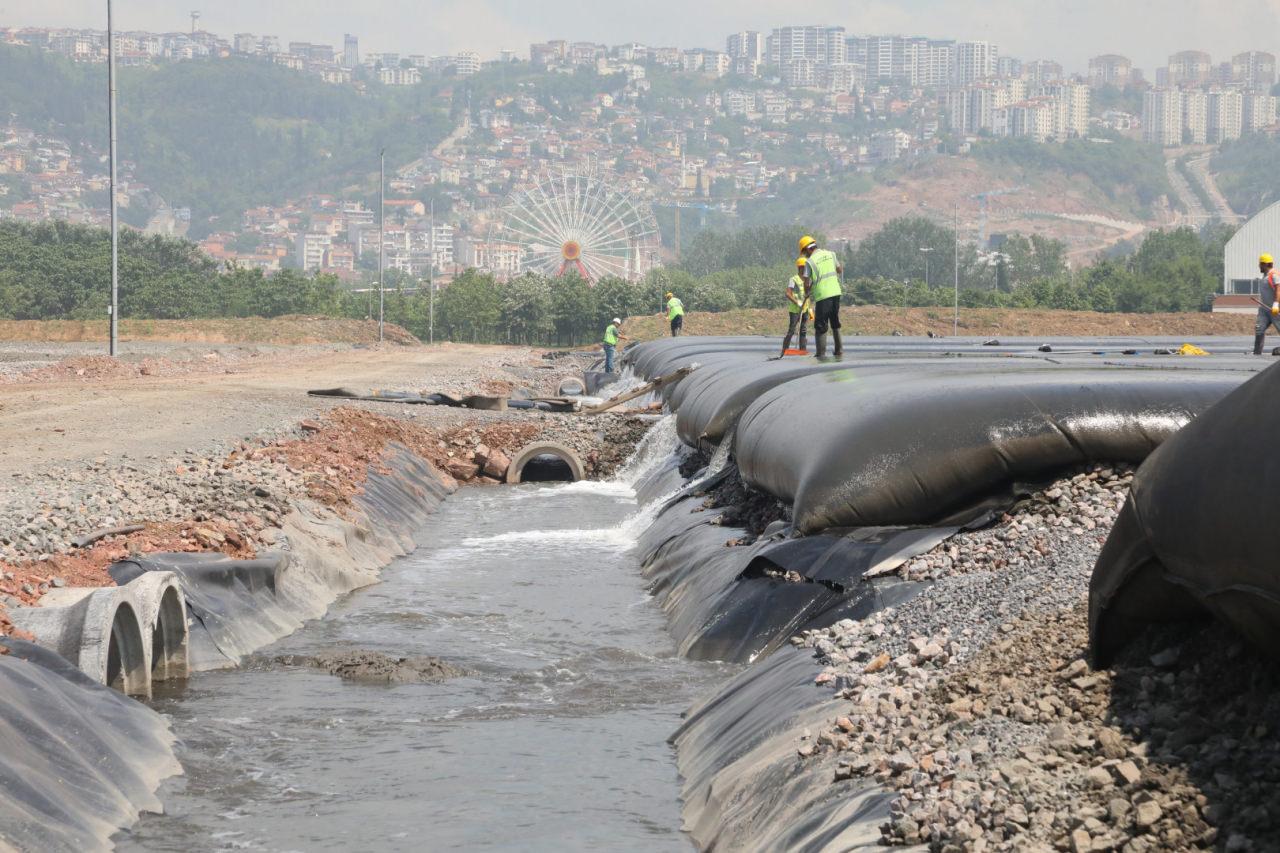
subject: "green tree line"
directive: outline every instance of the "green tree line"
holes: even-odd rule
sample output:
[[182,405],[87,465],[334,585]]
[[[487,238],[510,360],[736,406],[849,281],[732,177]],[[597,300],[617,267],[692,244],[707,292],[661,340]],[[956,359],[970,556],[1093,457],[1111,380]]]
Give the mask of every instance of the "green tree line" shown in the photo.
[[[784,285],[794,270],[795,228],[748,233],[705,232],[691,248],[687,265],[654,270],[637,282],[609,276],[593,283],[573,274],[557,277],[526,274],[505,282],[471,269],[437,292],[434,319],[437,339],[571,346],[595,342],[609,319],[661,312],[666,291],[676,292],[690,311],[724,312],[738,308],[782,308]],[[1041,237],[1011,236],[1000,253],[980,254],[970,246],[959,252],[960,301],[962,305],[1137,312],[1193,311],[1202,309],[1222,278],[1222,249],[1232,229],[1218,226],[1201,231],[1185,228],[1150,233],[1130,255],[1099,259],[1088,268],[1070,270],[1063,243]],[[355,291],[335,277],[285,270],[268,276],[257,270],[221,268],[190,242],[124,230],[121,235],[120,286],[121,316],[139,318],[267,317],[296,314],[359,318],[376,312],[376,293]],[[105,317],[108,302],[110,244],[105,230],[57,222],[38,224],[0,222],[0,316],[17,319],[89,319]],[[845,303],[905,306],[951,305],[957,269],[954,232],[922,217],[893,220],[857,245],[836,246],[845,267]],[[431,297],[425,286],[397,273],[387,273],[386,318],[425,339],[432,323]]]

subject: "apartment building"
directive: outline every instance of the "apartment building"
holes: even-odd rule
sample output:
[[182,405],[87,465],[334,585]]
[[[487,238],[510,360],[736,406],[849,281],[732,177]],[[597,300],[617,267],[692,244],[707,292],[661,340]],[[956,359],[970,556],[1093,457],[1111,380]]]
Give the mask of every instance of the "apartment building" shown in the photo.
[[1049,60],[1037,60],[1023,64],[1020,76],[1027,80],[1034,85],[1042,84],[1065,79],[1065,75],[1063,67],[1060,63]]
[[982,40],[972,42],[957,42],[955,49],[955,73],[954,82],[960,85],[983,80],[997,75],[998,46]]
[[766,39],[762,33],[755,31],[743,31],[729,35],[726,40],[726,52],[733,60],[747,60],[757,62],[763,62],[766,57]]
[[1090,59],[1088,66],[1088,78],[1090,85],[1097,87],[1104,86],[1124,87],[1130,84],[1133,73],[1132,62],[1126,57],[1114,54],[1104,54]]
[[1260,51],[1248,51],[1234,55],[1231,62],[1231,81],[1241,84],[1252,91],[1268,93],[1277,81],[1277,73],[1276,58],[1274,54]]
[[1144,93],[1143,102],[1143,137],[1146,142],[1163,146],[1174,146],[1182,143],[1184,122],[1182,93],[1174,89],[1153,89]]
[[1243,104],[1243,95],[1238,89],[1211,91],[1207,94],[1206,105],[1206,137],[1208,142],[1215,143],[1239,139],[1242,132]]
[[1167,78],[1169,86],[1204,84],[1209,81],[1213,73],[1213,65],[1210,55],[1202,51],[1189,50],[1176,53],[1169,57],[1167,68]]
[[846,35],[843,27],[833,26],[796,26],[776,29],[766,38],[766,52],[770,64],[781,67],[789,60],[806,59],[816,64],[832,64],[844,62],[847,56]]
[[303,271],[313,271],[318,270],[324,266],[325,256],[332,246],[333,238],[331,234],[310,232],[299,235],[296,242],[297,250],[297,264]]
[[1256,132],[1275,124],[1277,117],[1277,98],[1271,95],[1245,91],[1242,95],[1241,113],[1242,119],[1242,134]]

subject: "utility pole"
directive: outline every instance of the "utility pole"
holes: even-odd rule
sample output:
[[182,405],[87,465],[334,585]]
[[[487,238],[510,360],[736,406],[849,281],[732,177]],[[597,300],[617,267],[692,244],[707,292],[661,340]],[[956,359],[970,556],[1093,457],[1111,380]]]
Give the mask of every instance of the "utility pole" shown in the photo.
[[955,209],[955,222],[954,235],[955,239],[954,286],[954,304],[953,327],[953,337],[958,336],[958,323],[959,265],[960,248],[959,231],[959,207],[957,202]]
[[929,286],[929,256],[933,249],[932,247],[920,247],[918,252],[924,254],[925,262],[925,284],[927,289]]
[[111,252],[111,287],[109,313],[109,356],[117,356],[118,346],[118,234],[117,209],[117,143],[115,53],[112,0],[107,0],[108,77],[109,81],[109,196]]
[[385,149],[381,149],[380,154],[380,235],[378,285],[379,301],[378,334],[378,340],[381,344],[384,339],[384,309],[385,241]]
[[434,199],[430,199],[430,204],[431,254],[428,267],[429,271],[429,344],[434,344],[434,309],[435,297],[434,274],[434,264],[436,256],[436,236],[434,216]]

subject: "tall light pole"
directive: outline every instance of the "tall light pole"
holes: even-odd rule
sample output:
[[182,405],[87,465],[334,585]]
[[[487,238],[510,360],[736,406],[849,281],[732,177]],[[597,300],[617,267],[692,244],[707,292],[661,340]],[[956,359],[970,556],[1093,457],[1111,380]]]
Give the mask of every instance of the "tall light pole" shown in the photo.
[[918,252],[924,254],[925,262],[925,283],[927,289],[929,285],[929,254],[933,251],[933,247],[920,247]]
[[378,283],[379,301],[378,340],[381,344],[384,339],[384,305],[385,245],[385,149],[381,149],[380,154],[380,235]]
[[117,152],[115,53],[112,2],[107,0],[108,79],[109,85],[109,196],[111,251],[111,287],[109,311],[109,356],[116,356],[118,348],[118,233],[117,210]]
[[960,246],[959,229],[959,211],[958,204],[955,205],[955,224],[954,231],[955,243],[954,250],[955,254],[954,273],[954,303],[953,326],[953,337],[958,336],[958,329],[959,267]]
[[437,255],[435,243],[436,237],[434,214],[434,199],[430,199],[430,230],[431,238],[430,242],[431,252],[428,268],[429,272],[429,344],[434,344],[434,309],[435,297],[434,274],[434,262]]

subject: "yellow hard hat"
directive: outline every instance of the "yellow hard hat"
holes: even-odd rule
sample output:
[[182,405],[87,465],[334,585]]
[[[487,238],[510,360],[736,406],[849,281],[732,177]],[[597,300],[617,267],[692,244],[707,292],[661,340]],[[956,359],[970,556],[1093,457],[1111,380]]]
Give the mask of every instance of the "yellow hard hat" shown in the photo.
[[817,241],[812,236],[807,235],[800,237],[799,244],[799,250],[802,254],[809,246],[815,245]]
[[666,298],[671,299],[669,298],[674,298],[674,296],[673,292],[667,292],[665,295]]
[[1267,253],[1262,253],[1259,258],[1259,263],[1266,264],[1273,264],[1273,258],[1271,254]]
[[799,257],[796,261],[797,268],[803,268],[807,266],[807,259],[803,257]]

